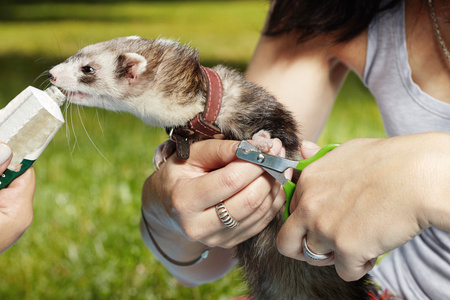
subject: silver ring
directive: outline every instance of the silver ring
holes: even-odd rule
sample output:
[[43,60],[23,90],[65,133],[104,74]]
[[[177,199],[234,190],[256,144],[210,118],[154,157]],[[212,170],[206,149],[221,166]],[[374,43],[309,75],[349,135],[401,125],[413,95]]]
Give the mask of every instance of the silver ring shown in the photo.
[[308,248],[307,242],[306,235],[303,240],[303,252],[307,261],[310,260],[322,262],[332,257],[333,253],[334,252],[330,252],[326,254],[319,254],[315,253]]
[[228,211],[224,205],[222,201],[215,206],[216,212],[219,218],[222,222],[225,225],[230,228],[235,228],[239,224],[236,220],[231,217]]

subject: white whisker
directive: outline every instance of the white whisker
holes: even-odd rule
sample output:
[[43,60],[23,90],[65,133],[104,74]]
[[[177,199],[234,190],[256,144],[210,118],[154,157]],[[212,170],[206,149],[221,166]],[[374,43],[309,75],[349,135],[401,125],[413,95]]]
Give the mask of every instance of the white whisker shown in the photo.
[[80,112],[79,106],[77,106],[78,110],[78,114],[80,118],[81,123],[87,136],[91,142],[92,144],[102,157],[108,162],[111,167],[112,165],[112,164],[105,156],[96,145],[89,134],[86,128]]
[[[47,70],[45,71],[44,71],[33,80],[33,85],[39,79],[43,77],[47,77],[48,77],[49,71]],[[44,81],[39,84],[39,86],[40,88],[45,90],[49,85],[50,87],[50,83],[48,79],[49,78],[46,78]],[[42,88],[40,87],[44,86],[44,88]]]
[[[73,118],[73,105],[70,110],[70,119],[72,127],[72,132],[74,136],[74,143],[72,148],[71,146],[71,153],[73,154],[75,148],[78,144],[78,140],[77,135],[75,131],[75,128]],[[70,144],[69,145],[70,147]]]
[[98,112],[98,109],[96,109],[95,117],[96,117],[98,124],[102,133],[102,136],[104,136],[104,132],[102,124],[101,124]]
[[65,121],[65,132],[67,144],[69,151],[70,157],[73,165],[74,165],[73,152],[71,149],[70,142],[70,131],[68,117],[68,111],[70,104],[70,103],[66,101],[63,108],[62,109]]

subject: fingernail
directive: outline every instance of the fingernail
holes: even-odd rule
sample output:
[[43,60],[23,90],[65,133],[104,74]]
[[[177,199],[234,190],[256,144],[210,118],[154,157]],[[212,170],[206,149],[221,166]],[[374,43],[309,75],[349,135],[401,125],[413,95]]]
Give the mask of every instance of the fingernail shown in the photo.
[[321,147],[316,144],[312,142],[308,141],[304,140],[306,141],[302,141],[302,148],[310,150],[312,150],[321,149],[319,148]]
[[9,158],[11,156],[12,152],[8,145],[4,144],[5,143],[0,143],[0,165],[5,163]]

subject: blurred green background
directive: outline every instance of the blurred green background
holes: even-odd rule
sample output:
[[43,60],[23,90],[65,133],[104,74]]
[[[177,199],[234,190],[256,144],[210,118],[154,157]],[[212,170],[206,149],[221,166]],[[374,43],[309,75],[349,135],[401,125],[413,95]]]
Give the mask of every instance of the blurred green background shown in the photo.
[[[142,183],[153,172],[152,157],[155,147],[167,138],[163,130],[148,127],[133,116],[71,105],[64,108],[66,123],[36,163],[37,188],[34,200],[35,217],[32,225],[17,244],[0,256],[0,299],[228,299],[245,293],[245,286],[237,269],[218,282],[191,289],[180,286],[153,257],[142,243],[138,229],[140,218],[140,195]],[[176,39],[199,50],[202,63],[207,66],[223,63],[244,72],[258,39],[268,6],[267,0],[248,1],[163,1],[159,2],[93,1],[83,3],[74,1],[39,4],[26,4],[30,1],[0,1],[0,108],[30,84],[43,89],[47,83],[44,72],[74,53],[83,46],[120,36],[139,35],[147,38],[164,37]],[[319,143],[340,142],[359,137],[384,137],[381,121],[373,99],[354,74],[349,75]]]

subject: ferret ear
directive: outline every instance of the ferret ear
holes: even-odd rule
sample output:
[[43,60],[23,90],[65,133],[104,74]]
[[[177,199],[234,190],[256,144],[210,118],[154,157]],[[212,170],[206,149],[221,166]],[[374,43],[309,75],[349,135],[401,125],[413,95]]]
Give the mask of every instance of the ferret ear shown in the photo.
[[117,71],[120,77],[127,78],[130,85],[134,83],[138,78],[146,69],[147,65],[147,61],[144,56],[136,53],[126,53],[118,56],[118,66]]

